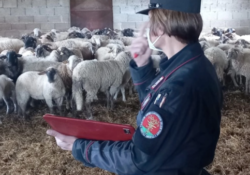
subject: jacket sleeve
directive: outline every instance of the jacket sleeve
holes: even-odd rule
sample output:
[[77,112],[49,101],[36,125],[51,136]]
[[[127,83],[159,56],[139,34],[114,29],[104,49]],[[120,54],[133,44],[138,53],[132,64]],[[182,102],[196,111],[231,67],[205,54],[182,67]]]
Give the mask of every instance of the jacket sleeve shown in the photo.
[[146,92],[146,88],[150,85],[153,79],[155,78],[156,74],[156,70],[157,69],[153,68],[153,62],[151,58],[150,57],[150,62],[146,65],[142,67],[137,67],[136,62],[135,64],[134,60],[131,60],[130,65],[130,70],[133,81],[139,94],[140,101],[142,102],[147,94]]
[[[140,175],[145,173],[136,166],[134,162],[140,160],[147,160],[147,155],[142,152],[135,147],[132,141],[119,142],[105,141],[90,141],[82,139],[77,139],[74,143],[72,153],[75,159],[81,161],[85,166],[94,167],[98,167],[105,170],[121,175]],[[141,156],[145,158],[141,159]]]

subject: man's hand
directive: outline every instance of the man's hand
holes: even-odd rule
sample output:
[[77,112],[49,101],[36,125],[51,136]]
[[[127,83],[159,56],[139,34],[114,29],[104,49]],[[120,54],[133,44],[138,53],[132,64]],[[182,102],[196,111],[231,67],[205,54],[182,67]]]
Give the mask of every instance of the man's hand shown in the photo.
[[60,147],[61,147],[61,149],[65,150],[72,151],[73,145],[76,139],[77,139],[76,137],[64,135],[56,131],[50,129],[49,131],[48,129],[46,133],[51,136],[55,137],[57,145]]

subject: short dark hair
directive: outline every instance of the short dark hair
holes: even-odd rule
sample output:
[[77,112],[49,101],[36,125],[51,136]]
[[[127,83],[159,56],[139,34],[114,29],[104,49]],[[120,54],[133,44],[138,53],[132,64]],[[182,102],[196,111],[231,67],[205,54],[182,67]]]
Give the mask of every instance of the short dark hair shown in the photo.
[[166,34],[170,36],[174,36],[178,39],[177,40],[183,43],[195,42],[198,41],[201,32],[203,27],[203,21],[201,15],[198,13],[188,13],[170,10],[162,9],[152,9],[150,12],[150,29],[156,37],[157,35],[157,29],[159,29],[163,30],[164,34]]

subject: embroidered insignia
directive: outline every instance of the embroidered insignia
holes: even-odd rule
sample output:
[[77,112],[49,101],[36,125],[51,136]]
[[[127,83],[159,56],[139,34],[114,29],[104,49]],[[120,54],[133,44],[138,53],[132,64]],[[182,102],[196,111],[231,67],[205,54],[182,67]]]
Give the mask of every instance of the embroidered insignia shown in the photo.
[[163,76],[150,88],[154,89],[163,81],[165,77]]
[[148,94],[144,100],[141,105],[141,110],[145,108],[146,104],[147,105],[151,98],[151,94],[152,93]]
[[163,122],[161,117],[158,113],[152,112],[150,112],[146,114],[146,117],[144,117],[140,125],[140,130],[142,134],[145,138],[152,139],[153,139],[159,136],[163,129]]
[[159,106],[161,108],[165,102],[167,97],[167,94],[165,94],[164,97],[163,97],[161,102]]

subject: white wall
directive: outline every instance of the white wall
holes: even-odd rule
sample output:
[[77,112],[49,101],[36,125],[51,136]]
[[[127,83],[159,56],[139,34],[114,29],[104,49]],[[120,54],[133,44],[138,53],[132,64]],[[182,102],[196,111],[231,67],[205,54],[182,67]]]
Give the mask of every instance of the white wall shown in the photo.
[[[213,27],[238,27],[243,26],[250,27],[250,0],[203,0],[202,2],[201,13],[203,18],[204,24],[204,31],[208,31]],[[145,9],[148,7],[149,0],[113,0],[114,22],[114,28],[123,29],[129,27],[134,28],[138,28],[142,22],[148,20],[147,16],[135,14],[138,10]]]

